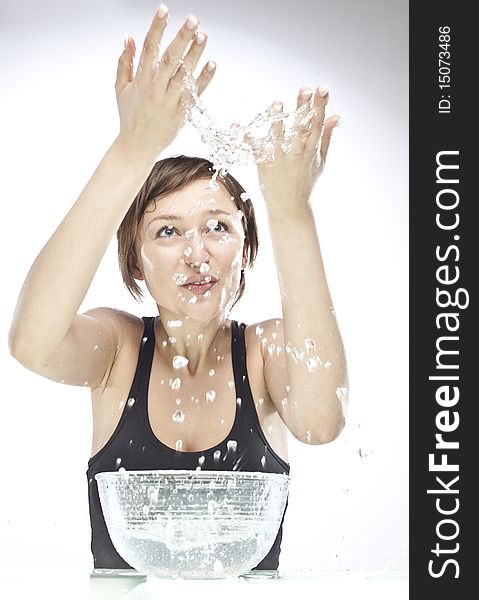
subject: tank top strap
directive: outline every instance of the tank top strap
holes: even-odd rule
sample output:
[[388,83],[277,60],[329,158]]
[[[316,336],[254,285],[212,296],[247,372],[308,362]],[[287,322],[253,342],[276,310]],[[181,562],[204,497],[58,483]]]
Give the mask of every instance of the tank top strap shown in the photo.
[[153,360],[155,345],[155,334],[154,330],[155,316],[151,317],[142,317],[144,324],[144,329],[138,359],[137,367],[131,389],[130,395],[136,399],[141,398],[147,398],[147,387],[150,377],[150,373]]
[[246,326],[244,323],[239,323],[236,321],[232,321],[232,360],[236,391],[239,398],[241,398],[241,406],[248,411],[249,415],[253,418],[253,422],[259,426],[259,422],[257,422],[257,415],[247,374],[246,347],[244,334]]

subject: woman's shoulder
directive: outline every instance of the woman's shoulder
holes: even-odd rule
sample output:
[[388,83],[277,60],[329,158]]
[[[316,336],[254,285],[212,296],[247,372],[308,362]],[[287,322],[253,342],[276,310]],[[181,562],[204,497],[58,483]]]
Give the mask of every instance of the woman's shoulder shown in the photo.
[[121,344],[137,338],[143,333],[144,323],[142,318],[123,310],[111,307],[97,307],[87,311],[83,314],[95,319],[107,327],[114,330],[116,337]]
[[245,326],[245,340],[248,351],[251,348],[259,350],[264,359],[265,351],[270,344],[274,343],[277,345],[283,341],[283,318],[273,318],[260,321]]

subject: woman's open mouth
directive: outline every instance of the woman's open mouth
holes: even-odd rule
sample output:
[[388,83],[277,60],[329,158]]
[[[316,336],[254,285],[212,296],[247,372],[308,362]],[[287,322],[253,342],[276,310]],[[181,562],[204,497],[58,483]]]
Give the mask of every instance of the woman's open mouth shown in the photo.
[[186,283],[181,287],[187,288],[191,292],[197,295],[203,295],[210,290],[216,285],[218,280],[215,278],[206,276],[204,279],[198,280],[193,280]]

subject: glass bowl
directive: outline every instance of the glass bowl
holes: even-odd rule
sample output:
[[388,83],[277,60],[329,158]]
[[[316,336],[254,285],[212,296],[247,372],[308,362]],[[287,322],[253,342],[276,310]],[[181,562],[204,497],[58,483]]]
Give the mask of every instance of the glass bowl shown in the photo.
[[110,537],[116,550],[128,564],[139,572],[148,576],[191,579],[213,579],[239,576],[257,566],[270,550],[278,533],[286,504],[290,475],[256,472],[183,470],[119,471],[96,474],[101,505]]

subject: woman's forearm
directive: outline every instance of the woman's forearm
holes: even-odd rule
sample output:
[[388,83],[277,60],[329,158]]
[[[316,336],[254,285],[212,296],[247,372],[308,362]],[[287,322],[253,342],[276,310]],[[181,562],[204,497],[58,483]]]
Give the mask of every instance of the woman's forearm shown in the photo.
[[117,139],[108,150],[77,200],[36,258],[26,278],[20,293],[10,331],[10,345],[12,354],[25,357],[48,357],[58,346],[68,330],[88,290],[104,254],[123,218],[154,164],[154,159],[149,156],[140,157],[133,155],[128,146]]
[[285,346],[291,399],[296,400],[297,422],[309,422],[312,430],[315,421],[325,422],[324,415],[328,416],[328,421],[342,428],[344,407],[340,397],[347,383],[347,374],[345,353],[335,315],[321,255],[320,246],[312,210],[309,205],[297,206],[290,212],[280,211],[270,207],[268,211],[270,229],[281,295]]

